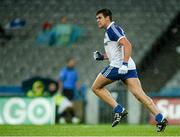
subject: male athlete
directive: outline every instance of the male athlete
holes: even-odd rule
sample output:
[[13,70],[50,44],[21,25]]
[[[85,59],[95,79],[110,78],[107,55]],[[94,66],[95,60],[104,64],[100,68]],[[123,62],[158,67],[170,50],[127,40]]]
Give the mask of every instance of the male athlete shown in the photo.
[[141,86],[141,84],[138,78],[138,77],[135,64],[131,57],[132,48],[131,44],[126,37],[124,32],[121,27],[117,26],[112,20],[112,14],[110,10],[108,9],[102,9],[98,11],[97,10],[96,16],[97,24],[100,29],[104,28],[105,30],[104,46],[105,50],[105,54],[102,54],[98,51],[94,52],[94,59],[98,61],[108,59],[110,63],[97,77],[92,86],[92,89],[95,94],[105,102],[111,106],[114,110],[115,116],[114,114],[114,119],[112,123],[112,127],[116,126],[121,120],[124,117],[128,114],[125,108],[123,107],[114,100],[110,93],[105,87],[107,85],[117,80],[122,80],[125,84],[127,87],[129,91],[131,91],[134,96],[147,107],[147,108],[155,117],[155,119],[157,123],[157,131],[159,132],[164,131],[165,128],[167,124],[167,121],[159,111],[156,107],[151,98],[146,95],[143,90]]

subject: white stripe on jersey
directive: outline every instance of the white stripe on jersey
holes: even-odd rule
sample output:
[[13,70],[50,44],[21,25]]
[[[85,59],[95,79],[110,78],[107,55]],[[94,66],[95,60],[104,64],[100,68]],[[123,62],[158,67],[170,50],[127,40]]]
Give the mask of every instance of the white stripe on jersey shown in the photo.
[[104,74],[105,77],[107,77],[110,73],[113,68],[114,67],[110,66],[109,67]]
[[118,30],[116,29],[114,25],[111,25],[111,27],[115,33],[118,37],[122,37],[122,36]]

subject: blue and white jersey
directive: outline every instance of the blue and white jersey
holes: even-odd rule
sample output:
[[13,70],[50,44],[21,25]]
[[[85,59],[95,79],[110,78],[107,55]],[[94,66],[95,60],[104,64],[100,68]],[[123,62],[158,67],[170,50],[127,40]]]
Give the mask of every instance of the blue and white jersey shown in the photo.
[[[119,40],[125,37],[125,34],[121,27],[117,26],[114,22],[111,22],[107,28],[105,33],[104,44],[105,51],[108,57],[110,62],[110,66],[117,67],[117,68],[121,67],[123,62],[124,56],[124,50],[122,45],[119,45]],[[134,62],[130,56],[128,63],[128,69],[131,70],[136,69],[135,63]]]

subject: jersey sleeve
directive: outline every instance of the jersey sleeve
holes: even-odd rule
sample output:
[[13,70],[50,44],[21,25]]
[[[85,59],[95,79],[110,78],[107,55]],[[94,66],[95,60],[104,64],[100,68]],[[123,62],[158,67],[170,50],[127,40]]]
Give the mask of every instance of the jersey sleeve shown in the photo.
[[112,25],[107,31],[107,33],[111,41],[119,41],[121,38],[125,37],[125,34],[122,28],[118,26]]

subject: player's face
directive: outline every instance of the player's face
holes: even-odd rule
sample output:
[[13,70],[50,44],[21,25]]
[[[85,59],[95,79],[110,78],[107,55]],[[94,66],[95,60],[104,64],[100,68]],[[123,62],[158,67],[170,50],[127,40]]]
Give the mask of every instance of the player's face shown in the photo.
[[98,26],[100,29],[105,28],[106,28],[106,23],[107,25],[106,21],[107,23],[105,16],[104,18],[103,14],[98,14],[96,17],[96,18],[98,25]]

